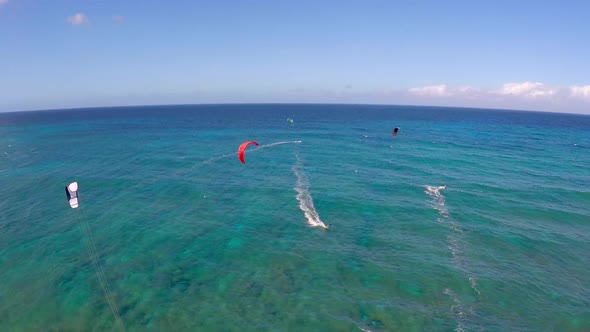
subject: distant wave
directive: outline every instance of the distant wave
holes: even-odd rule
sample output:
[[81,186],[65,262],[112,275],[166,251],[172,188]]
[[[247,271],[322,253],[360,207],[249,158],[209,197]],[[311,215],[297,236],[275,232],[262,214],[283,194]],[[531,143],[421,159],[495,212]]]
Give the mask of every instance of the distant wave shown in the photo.
[[312,197],[309,191],[309,182],[305,175],[303,171],[303,164],[298,154],[296,152],[296,163],[292,169],[297,178],[296,186],[294,188],[297,193],[296,198],[299,203],[299,208],[303,211],[309,225],[313,227],[320,227],[327,229],[328,227],[320,218],[318,213],[314,206]]

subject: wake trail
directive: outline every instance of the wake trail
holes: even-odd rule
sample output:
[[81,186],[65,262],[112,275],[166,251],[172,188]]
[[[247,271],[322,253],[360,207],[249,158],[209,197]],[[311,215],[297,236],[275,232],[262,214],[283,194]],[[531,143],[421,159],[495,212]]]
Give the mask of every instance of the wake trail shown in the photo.
[[[464,246],[463,231],[459,224],[452,218],[446,205],[445,196],[440,192],[445,190],[446,186],[435,187],[426,185],[424,188],[426,194],[432,197],[432,207],[439,212],[438,222],[447,224],[447,227],[453,232],[447,238],[447,247],[451,254],[453,264],[457,270],[461,271],[468,280],[471,288],[480,296],[481,294],[477,286],[477,280],[474,274],[470,271],[468,263],[464,256]],[[451,307],[451,311],[455,314],[458,325],[455,331],[464,331],[463,323],[467,317],[464,311],[461,303],[456,295],[449,287],[442,292],[450,297],[454,303]]]
[[428,185],[423,187],[425,188],[425,193],[432,197],[433,208],[439,212],[438,221],[442,223],[448,222],[448,227],[452,230],[454,234],[447,236],[448,246],[452,256],[456,267],[465,273],[470,283],[471,288],[479,295],[481,294],[477,286],[477,281],[474,275],[468,268],[468,264],[462,254],[464,246],[460,245],[463,243],[463,230],[450,214],[446,205],[445,198],[441,193],[441,191],[446,189],[445,186],[438,187],[428,186]]
[[461,302],[456,295],[451,289],[447,288],[442,293],[450,297],[454,304],[451,307],[451,311],[455,316],[457,320],[457,327],[453,330],[456,332],[461,332],[465,331],[464,328],[464,323],[466,319],[466,314],[464,311],[463,306]]
[[299,207],[304,214],[307,220],[307,223],[312,227],[321,227],[328,230],[328,227],[321,219],[314,205],[312,196],[309,191],[309,182],[303,171],[303,163],[298,153],[295,153],[296,157],[296,162],[292,169],[297,178],[296,184],[294,189],[297,193],[296,198],[299,203]]

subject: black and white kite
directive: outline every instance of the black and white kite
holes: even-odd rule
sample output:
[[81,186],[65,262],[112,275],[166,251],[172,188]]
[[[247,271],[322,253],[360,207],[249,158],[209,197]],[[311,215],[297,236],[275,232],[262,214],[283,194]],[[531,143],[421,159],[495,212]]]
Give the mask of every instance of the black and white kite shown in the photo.
[[73,208],[78,208],[78,184],[77,182],[73,182],[66,186],[65,189],[67,197],[67,198],[72,209]]

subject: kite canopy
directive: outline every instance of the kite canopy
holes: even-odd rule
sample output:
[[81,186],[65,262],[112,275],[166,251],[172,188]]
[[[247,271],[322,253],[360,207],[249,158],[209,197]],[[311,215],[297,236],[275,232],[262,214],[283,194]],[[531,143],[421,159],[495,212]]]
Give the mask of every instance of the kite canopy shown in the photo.
[[72,209],[73,208],[78,208],[78,186],[77,182],[73,182],[66,186],[65,189],[67,198]]
[[238,157],[240,161],[244,164],[245,164],[244,155],[244,153],[247,147],[252,144],[256,146],[260,145],[257,142],[253,141],[247,141],[249,142],[245,142],[240,145],[238,151]]

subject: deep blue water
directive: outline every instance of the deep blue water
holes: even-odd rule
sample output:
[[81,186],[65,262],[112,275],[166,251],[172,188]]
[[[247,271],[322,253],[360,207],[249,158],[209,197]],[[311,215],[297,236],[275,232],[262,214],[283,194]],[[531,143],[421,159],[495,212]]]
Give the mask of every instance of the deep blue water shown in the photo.
[[[528,331],[589,331],[590,327],[590,116],[430,107],[337,105],[185,105],[42,111],[0,114],[0,285],[0,330],[44,330],[294,331],[449,331],[453,330]],[[69,208],[63,187],[73,181],[79,182],[80,209]],[[252,139],[261,144],[247,149],[245,166],[237,158],[237,146]],[[396,139],[391,136],[392,127],[401,128]],[[435,189],[447,183],[446,191]]]

